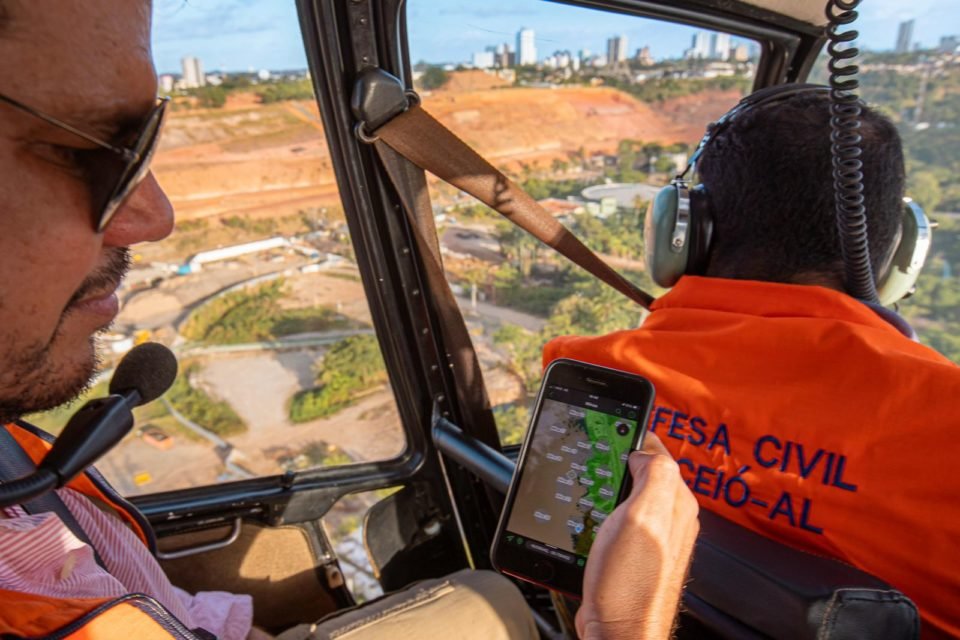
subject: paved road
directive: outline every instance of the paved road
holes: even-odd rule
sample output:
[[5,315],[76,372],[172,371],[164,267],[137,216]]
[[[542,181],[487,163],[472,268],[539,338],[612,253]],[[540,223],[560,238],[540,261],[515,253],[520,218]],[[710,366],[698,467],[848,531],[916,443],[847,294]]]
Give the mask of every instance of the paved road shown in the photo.
[[491,232],[492,226],[486,229],[475,227],[468,227],[460,225],[450,225],[445,230],[441,238],[441,245],[450,251],[460,254],[467,255],[495,265],[502,263],[505,259],[500,250],[500,245],[495,235]]

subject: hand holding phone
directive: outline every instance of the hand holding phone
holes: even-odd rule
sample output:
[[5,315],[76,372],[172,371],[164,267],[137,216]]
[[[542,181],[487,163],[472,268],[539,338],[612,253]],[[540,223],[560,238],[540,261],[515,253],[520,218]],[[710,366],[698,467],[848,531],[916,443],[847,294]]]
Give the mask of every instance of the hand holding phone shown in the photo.
[[592,547],[584,578],[583,600],[576,616],[576,629],[581,640],[633,638],[671,638],[680,597],[699,529],[697,501],[682,479],[678,466],[655,434],[647,434],[642,451],[631,454],[629,463],[633,484],[630,494],[611,515]]
[[501,572],[573,595],[580,595],[588,553],[593,542],[618,503],[629,490],[628,456],[641,443],[654,395],[652,384],[640,376],[580,362],[562,359],[551,364],[546,371],[491,551],[492,562]]

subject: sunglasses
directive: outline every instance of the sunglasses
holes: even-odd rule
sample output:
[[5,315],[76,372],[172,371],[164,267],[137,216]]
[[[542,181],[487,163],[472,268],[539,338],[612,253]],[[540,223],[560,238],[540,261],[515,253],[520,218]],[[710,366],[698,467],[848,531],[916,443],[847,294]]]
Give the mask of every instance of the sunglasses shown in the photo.
[[158,98],[158,102],[133,136],[129,146],[117,146],[85,132],[0,93],[0,101],[76,135],[93,144],[97,145],[98,149],[80,150],[75,154],[83,161],[79,163],[90,189],[93,212],[93,226],[98,233],[103,231],[117,211],[148,173],[150,162],[157,148],[169,98]]

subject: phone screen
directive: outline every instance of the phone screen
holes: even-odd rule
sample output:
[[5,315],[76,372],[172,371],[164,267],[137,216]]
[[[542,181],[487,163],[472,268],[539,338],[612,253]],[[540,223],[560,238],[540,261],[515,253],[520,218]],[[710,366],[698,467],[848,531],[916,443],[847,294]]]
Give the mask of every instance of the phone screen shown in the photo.
[[616,506],[627,470],[627,459],[637,440],[637,430],[643,421],[642,406],[547,382],[517,485],[511,511],[500,544],[521,548],[559,562],[583,567],[593,541],[604,522]]

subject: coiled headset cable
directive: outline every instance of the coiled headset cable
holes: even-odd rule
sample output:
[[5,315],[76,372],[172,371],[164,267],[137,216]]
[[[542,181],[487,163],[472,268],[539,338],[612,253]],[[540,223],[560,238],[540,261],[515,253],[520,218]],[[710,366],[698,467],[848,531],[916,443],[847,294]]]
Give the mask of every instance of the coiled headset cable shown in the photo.
[[856,93],[859,83],[856,76],[860,68],[854,64],[844,64],[859,55],[859,49],[853,45],[839,48],[853,41],[860,35],[856,30],[838,31],[843,27],[855,21],[858,16],[856,9],[861,0],[829,0],[826,9],[828,25],[826,30],[828,41],[831,126],[831,146],[836,218],[844,264],[845,286],[851,296],[872,303],[879,303],[870,257],[863,189],[862,156],[860,128],[861,103]]

